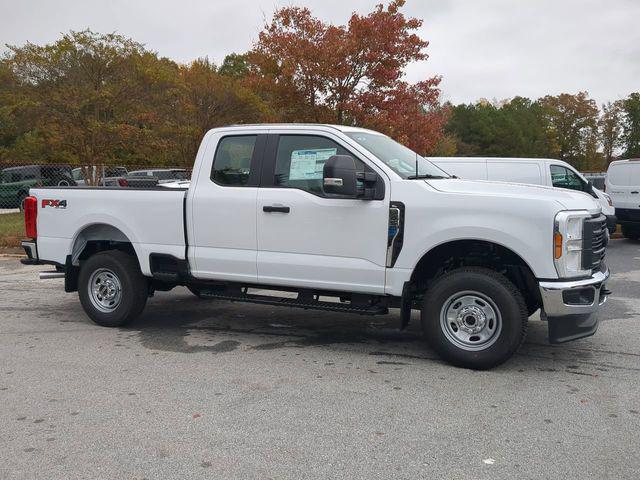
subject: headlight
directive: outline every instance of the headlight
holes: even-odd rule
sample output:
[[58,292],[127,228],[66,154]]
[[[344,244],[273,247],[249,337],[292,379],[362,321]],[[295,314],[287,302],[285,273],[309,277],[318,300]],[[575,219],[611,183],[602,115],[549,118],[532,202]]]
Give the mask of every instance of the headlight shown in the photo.
[[602,193],[602,194],[606,200],[608,202],[609,206],[613,206],[612,200],[610,196],[608,194],[604,193]]
[[584,219],[589,218],[590,214],[586,211],[561,211],[555,216],[554,233],[554,260],[557,273],[562,278],[567,278],[591,275],[591,269],[582,269],[583,229],[583,225]]

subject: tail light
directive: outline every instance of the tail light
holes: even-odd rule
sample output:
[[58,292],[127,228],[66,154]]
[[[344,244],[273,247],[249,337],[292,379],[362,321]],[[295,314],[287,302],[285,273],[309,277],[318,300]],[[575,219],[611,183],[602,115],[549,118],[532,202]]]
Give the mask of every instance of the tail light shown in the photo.
[[34,239],[37,237],[37,200],[34,196],[29,196],[24,199],[23,207],[25,222],[25,232],[27,237]]
[[127,180],[123,178],[119,178],[118,181],[119,186],[123,187],[127,187],[128,185],[128,184]]

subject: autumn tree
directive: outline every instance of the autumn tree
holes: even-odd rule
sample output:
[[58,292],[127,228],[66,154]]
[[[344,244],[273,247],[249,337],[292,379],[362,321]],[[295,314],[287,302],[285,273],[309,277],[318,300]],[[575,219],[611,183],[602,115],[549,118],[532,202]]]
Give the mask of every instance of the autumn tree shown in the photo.
[[260,98],[242,84],[235,74],[221,74],[214,64],[205,58],[179,67],[179,75],[180,89],[178,95],[176,108],[171,112],[171,126],[179,157],[184,162],[193,162],[200,142],[205,132],[212,128],[235,123],[257,123],[269,118],[268,108]]
[[308,8],[286,7],[276,11],[270,24],[266,24],[248,58],[250,83],[266,101],[270,103],[282,121],[341,123],[375,128],[384,132],[424,153],[433,149],[441,137],[446,114],[439,104],[439,76],[412,84],[403,80],[403,70],[408,63],[427,59],[425,51],[428,44],[414,32],[422,25],[421,20],[405,17],[401,10],[405,0],[393,0],[387,6],[379,5],[368,15],[353,14],[346,25],[330,25],[313,16]]
[[173,87],[172,71],[175,67],[174,63],[160,60],[138,43],[117,34],[101,34],[87,30],[80,32],[71,32],[52,44],[43,46],[28,43],[21,47],[9,46],[10,51],[6,61],[19,84],[21,94],[25,99],[20,107],[34,115],[33,134],[41,142],[43,158],[82,165],[89,184],[100,180],[93,175],[92,165],[112,162],[116,157],[122,162],[139,160],[151,151],[162,151],[162,144],[155,135],[152,127],[157,119],[151,100],[155,91],[165,92]]

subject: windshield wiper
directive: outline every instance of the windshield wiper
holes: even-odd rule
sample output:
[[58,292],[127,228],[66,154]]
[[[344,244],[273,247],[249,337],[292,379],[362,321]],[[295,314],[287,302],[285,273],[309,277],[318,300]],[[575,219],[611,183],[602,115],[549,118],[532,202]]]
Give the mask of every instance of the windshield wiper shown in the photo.
[[417,179],[440,179],[451,178],[449,177],[442,176],[438,175],[426,174],[422,174],[420,175],[412,175],[407,177],[407,179],[412,179],[410,180]]

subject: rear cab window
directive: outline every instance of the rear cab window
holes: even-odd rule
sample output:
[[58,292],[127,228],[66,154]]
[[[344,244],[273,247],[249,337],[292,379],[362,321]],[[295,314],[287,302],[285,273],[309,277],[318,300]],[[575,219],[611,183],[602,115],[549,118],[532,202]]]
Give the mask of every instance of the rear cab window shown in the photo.
[[210,177],[212,181],[221,186],[234,186],[238,187],[249,186],[256,143],[257,135],[240,135],[238,136],[227,136],[222,138],[217,145],[215,153]]

